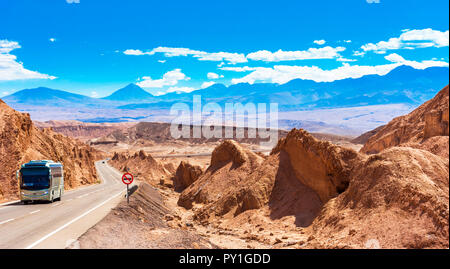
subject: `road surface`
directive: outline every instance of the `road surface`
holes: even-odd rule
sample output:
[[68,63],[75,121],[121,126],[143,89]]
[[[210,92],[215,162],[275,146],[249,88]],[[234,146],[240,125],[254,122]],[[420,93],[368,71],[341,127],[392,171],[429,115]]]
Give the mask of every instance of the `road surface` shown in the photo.
[[120,200],[125,194],[126,187],[121,180],[121,175],[119,172],[102,161],[96,163],[97,172],[102,182],[101,183],[65,192],[61,201],[50,203],[36,203],[24,205],[19,202],[14,202],[0,205],[0,249],[12,248],[13,249],[46,248],[64,248],[76,241],[77,238],[103,218]]

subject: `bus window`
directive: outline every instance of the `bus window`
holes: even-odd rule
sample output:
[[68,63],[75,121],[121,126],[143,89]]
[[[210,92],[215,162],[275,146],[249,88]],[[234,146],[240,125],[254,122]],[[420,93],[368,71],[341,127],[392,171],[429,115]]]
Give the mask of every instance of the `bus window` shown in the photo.
[[20,170],[21,178],[21,189],[26,190],[33,190],[48,189],[50,186],[49,169],[47,168],[23,168]]

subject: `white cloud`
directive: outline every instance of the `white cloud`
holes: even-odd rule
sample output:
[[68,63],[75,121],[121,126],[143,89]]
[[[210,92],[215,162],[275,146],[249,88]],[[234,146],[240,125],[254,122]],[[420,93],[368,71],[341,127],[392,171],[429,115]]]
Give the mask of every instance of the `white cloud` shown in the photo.
[[353,41],[351,40],[344,40],[345,43],[351,43]]
[[449,65],[448,63],[443,61],[429,60],[422,61],[420,62],[407,60],[405,59],[401,56],[395,53],[393,53],[386,56],[385,55],[385,59],[391,62],[403,65],[407,65],[412,67],[416,69],[425,69],[429,67],[441,66],[442,67],[448,67]]
[[366,75],[384,75],[400,65],[408,65],[418,69],[422,69],[435,66],[444,66],[448,67],[449,63],[438,61],[424,61],[420,62],[412,61],[408,61],[398,56],[393,55],[386,58],[392,62],[392,63],[382,65],[372,66],[351,65],[347,63],[343,63],[343,65],[335,69],[329,70],[324,70],[316,66],[299,66],[277,65],[272,68],[264,67],[258,67],[252,68],[254,71],[242,78],[232,79],[232,84],[241,83],[248,83],[252,84],[256,82],[266,82],[283,84],[293,79],[302,79],[313,80],[317,82],[329,82],[349,78],[359,78]]
[[55,42],[57,40],[54,38],[50,38],[49,41],[51,42]]
[[353,56],[364,56],[365,54],[365,52],[361,51],[354,51],[353,54]]
[[201,61],[216,61],[221,63],[217,66],[220,67],[227,63],[232,64],[245,63],[249,60],[272,62],[297,60],[320,59],[331,59],[340,57],[339,52],[345,51],[345,47],[335,47],[325,46],[327,47],[315,48],[309,48],[308,50],[300,51],[287,51],[279,50],[275,52],[271,52],[266,50],[262,50],[250,53],[247,56],[241,53],[219,52],[214,52],[212,53],[184,48],[158,47],[146,52],[135,49],[126,49],[123,53],[127,55],[153,55],[156,53],[163,53],[165,57],[191,56]]
[[210,53],[202,51],[197,50],[193,50],[186,48],[177,48],[163,47],[159,47],[154,49],[150,53],[163,53],[167,57],[186,56],[190,55],[196,58],[201,61],[218,61],[220,62],[225,61],[234,64],[248,62],[244,54],[224,52],[220,52]]
[[393,53],[384,57],[385,59],[391,62],[402,62],[406,60],[401,56],[396,53]]
[[242,67],[222,67],[218,69],[226,71],[241,72],[247,72],[256,70],[259,67],[251,67],[246,66]]
[[165,63],[167,61],[165,60],[158,60],[159,63]]
[[211,86],[215,84],[215,82],[213,81],[208,81],[210,82],[206,82],[202,83],[201,88],[203,89]]
[[244,54],[237,53],[221,52],[216,52],[212,53],[196,50],[185,48],[158,47],[150,51],[144,52],[140,50],[132,49],[128,49],[124,51],[124,54],[129,55],[153,55],[156,53],[163,53],[167,57],[188,56],[192,56],[197,59],[201,61],[217,61],[221,62],[225,61],[234,64],[239,63],[243,63],[248,62]]
[[91,97],[96,98],[98,97],[98,93],[96,91],[92,91],[91,93]]
[[19,42],[4,40],[0,40],[0,53],[5,54],[6,54],[10,52],[15,49],[21,48],[21,46],[17,43]]
[[168,72],[164,74],[162,78],[160,79],[153,80],[152,78],[148,76],[142,77],[141,81],[136,84],[139,86],[145,88],[162,88],[165,86],[172,86],[176,85],[179,81],[184,80],[189,80],[190,78],[185,75],[185,74],[181,72],[181,69],[175,69],[173,70]]
[[358,60],[354,59],[350,59],[342,57],[340,57],[336,59],[336,61],[345,62],[354,62]]
[[137,56],[149,54],[148,52],[144,52],[140,50],[130,49],[128,49],[123,52],[123,53],[127,55],[135,55]]
[[190,87],[171,87],[164,93],[169,93],[173,92],[180,93],[184,93],[182,92],[188,93],[193,91],[197,89]]
[[208,74],[207,72],[207,78],[210,79],[218,79],[219,77],[219,75],[213,72],[209,72]]
[[36,71],[32,71],[24,68],[23,63],[17,61],[17,57],[9,53],[15,49],[21,48],[18,42],[6,40],[0,40],[0,81],[24,80],[25,79],[55,79],[56,77],[45,74],[42,74]]
[[312,42],[318,45],[322,45],[326,43],[326,41],[324,40],[315,40]]
[[271,52],[266,50],[262,50],[248,54],[247,57],[249,59],[257,61],[257,60],[269,62],[289,61],[296,60],[322,59],[331,59],[340,57],[339,51],[340,53],[346,49],[343,47],[337,47],[335,48],[328,46],[320,48],[309,48],[308,50],[300,51],[287,51],[279,50],[275,52]]
[[390,50],[405,49],[410,49],[432,47],[442,47],[449,46],[449,30],[443,32],[429,28],[425,29],[419,30],[410,30],[406,29],[402,31],[402,34],[398,37],[391,38],[387,41],[381,41],[377,43],[369,43],[362,46],[361,49],[365,51],[373,51],[377,52]]
[[220,61],[220,62],[224,61],[228,62],[232,64],[240,63],[244,63],[248,61],[244,54],[236,53],[222,52],[218,52],[216,53],[207,53],[199,55],[193,55],[201,61]]
[[154,48],[152,51],[148,52],[148,54],[163,53],[167,57],[185,56],[192,55],[196,55],[204,53],[204,52],[196,50],[192,50],[187,48],[181,48],[161,47],[156,47],[158,48]]

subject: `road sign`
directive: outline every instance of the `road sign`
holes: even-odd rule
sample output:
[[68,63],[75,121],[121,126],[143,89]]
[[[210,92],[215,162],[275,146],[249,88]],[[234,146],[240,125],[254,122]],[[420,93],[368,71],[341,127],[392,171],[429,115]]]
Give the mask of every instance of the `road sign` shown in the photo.
[[127,191],[126,195],[127,199],[127,203],[129,204],[129,183],[130,185],[133,181],[133,175],[129,173],[125,173],[124,175],[123,173],[122,180],[125,185],[126,183]]
[[124,175],[123,173],[122,179],[123,183],[127,185],[132,183],[133,181],[133,175],[129,173],[125,173]]

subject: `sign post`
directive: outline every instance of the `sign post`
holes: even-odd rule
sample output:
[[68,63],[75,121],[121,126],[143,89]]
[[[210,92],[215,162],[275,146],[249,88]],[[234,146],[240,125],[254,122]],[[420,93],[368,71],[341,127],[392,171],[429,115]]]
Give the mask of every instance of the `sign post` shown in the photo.
[[129,204],[129,186],[133,181],[133,175],[129,173],[125,173],[125,175],[124,173],[122,177],[122,181],[125,185],[126,183],[127,190],[126,194],[127,200],[127,204]]

